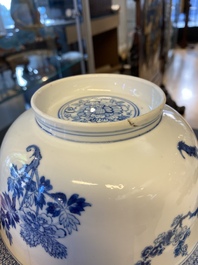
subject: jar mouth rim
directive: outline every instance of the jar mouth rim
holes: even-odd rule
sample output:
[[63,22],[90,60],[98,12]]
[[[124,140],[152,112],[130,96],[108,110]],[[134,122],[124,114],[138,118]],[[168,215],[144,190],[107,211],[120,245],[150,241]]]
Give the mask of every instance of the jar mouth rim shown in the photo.
[[53,131],[58,129],[77,133],[78,132],[90,134],[93,133],[106,133],[130,130],[140,127],[152,122],[160,117],[165,104],[165,95],[161,88],[149,81],[136,77],[118,74],[84,74],[60,79],[47,84],[42,87],[35,92],[31,99],[31,104],[37,122],[42,128],[45,124],[45,130],[56,136],[57,132]]

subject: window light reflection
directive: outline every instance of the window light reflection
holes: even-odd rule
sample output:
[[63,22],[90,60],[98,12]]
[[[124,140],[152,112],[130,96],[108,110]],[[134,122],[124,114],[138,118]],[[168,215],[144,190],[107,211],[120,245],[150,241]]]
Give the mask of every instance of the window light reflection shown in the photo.
[[6,9],[8,9],[9,11],[11,4],[11,0],[0,0],[0,4],[6,7]]
[[108,188],[113,189],[120,189],[120,190],[124,188],[124,185],[121,184],[117,185],[106,184],[105,186]]
[[192,98],[192,91],[190,89],[186,88],[182,89],[182,96],[185,100],[189,100],[188,99]]
[[76,180],[72,180],[72,183],[81,185],[85,185],[94,186],[99,185],[97,183],[93,183],[82,181]]

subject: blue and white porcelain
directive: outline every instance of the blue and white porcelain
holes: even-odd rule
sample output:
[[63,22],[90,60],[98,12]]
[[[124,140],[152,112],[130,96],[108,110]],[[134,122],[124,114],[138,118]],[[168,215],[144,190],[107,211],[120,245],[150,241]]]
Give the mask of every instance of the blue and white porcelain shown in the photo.
[[198,265],[198,147],[196,137],[187,122],[174,110],[165,104],[165,95],[159,87],[145,80],[129,76],[113,74],[88,74],[61,79],[44,86],[33,95],[31,102],[32,108],[22,114],[13,124],[5,136],[1,149],[0,162],[1,238],[17,264],[30,265],[108,265]]

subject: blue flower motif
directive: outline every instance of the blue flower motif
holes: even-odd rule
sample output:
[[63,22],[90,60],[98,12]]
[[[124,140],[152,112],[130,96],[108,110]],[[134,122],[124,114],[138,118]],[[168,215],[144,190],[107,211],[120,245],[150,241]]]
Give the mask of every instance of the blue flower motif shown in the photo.
[[171,237],[173,236],[173,232],[174,231],[170,230],[167,232],[162,233],[159,235],[158,236],[154,241],[155,246],[156,245],[160,244],[164,246],[166,246],[170,245],[171,241]]
[[177,245],[178,243],[182,241],[183,242],[185,241],[188,236],[189,236],[191,232],[190,233],[190,228],[189,228],[186,226],[182,227],[177,228],[175,232],[173,238],[172,236],[172,241],[171,241],[173,245]]
[[16,224],[19,223],[21,228],[20,235],[29,247],[34,247],[41,245],[47,253],[55,258],[64,259],[67,257],[67,248],[57,240],[66,236],[71,235],[72,231],[78,231],[79,219],[74,215],[81,215],[81,212],[84,211],[86,206],[92,206],[85,199],[74,193],[68,200],[66,194],[62,193],[63,192],[52,193],[53,187],[48,179],[43,176],[39,178],[38,168],[42,158],[39,147],[35,145],[31,145],[26,148],[27,152],[31,152],[32,161],[28,164],[23,165],[19,170],[16,165],[11,165],[10,172],[7,183],[9,193],[5,192],[0,194],[1,204],[0,214],[2,227],[5,231],[11,245],[12,243],[11,227],[16,229]]
[[147,246],[142,252],[141,254],[142,260],[138,261],[135,265],[143,265],[147,264],[146,262],[151,265],[151,260],[149,260],[149,258],[153,258],[162,254],[165,249],[165,247],[170,245],[171,243],[174,247],[174,255],[175,257],[180,256],[178,255],[184,256],[188,255],[188,246],[185,242],[187,238],[188,237],[189,237],[191,232],[189,227],[185,226],[183,226],[183,222],[187,217],[191,218],[197,214],[197,209],[193,212],[188,212],[188,214],[184,215],[179,215],[175,218],[174,219],[172,225],[173,229],[163,233],[159,234],[157,238],[154,241],[154,245]]
[[182,255],[182,256],[187,255],[187,250],[188,246],[186,244],[185,246],[185,241],[188,236],[189,238],[190,232],[191,234],[190,230],[191,229],[186,226],[182,227],[180,227],[176,229],[175,233],[172,239],[172,243],[175,247],[176,245],[174,252],[175,257]]
[[60,238],[64,238],[66,235],[65,230],[60,228],[57,228],[57,226],[53,225],[53,219],[45,214],[35,215],[37,214],[33,211],[28,209],[25,209],[22,214],[21,217],[23,221],[21,225],[21,229],[20,233],[25,242],[31,247],[36,247],[36,246],[41,244],[45,249],[48,253],[56,258],[66,258],[67,254],[67,248],[63,245],[59,243],[56,239]]
[[180,241],[174,251],[175,257],[180,256],[178,255],[185,256],[189,253],[187,253],[188,246],[186,243],[184,246],[184,241]]
[[173,223],[172,222],[171,227],[175,227],[179,225],[181,222],[183,218],[183,217],[182,213],[181,215],[178,215],[178,216],[174,218]]
[[152,250],[153,250],[153,246],[148,246],[142,251],[141,256],[145,261],[148,257],[149,257]]
[[150,253],[150,257],[153,257],[158,256],[162,254],[165,248],[162,244],[160,244],[158,245],[153,247],[152,251]]

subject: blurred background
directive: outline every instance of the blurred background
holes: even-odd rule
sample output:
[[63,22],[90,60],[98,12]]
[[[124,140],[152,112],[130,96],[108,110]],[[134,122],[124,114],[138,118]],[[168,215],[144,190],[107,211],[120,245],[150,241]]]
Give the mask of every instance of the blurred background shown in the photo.
[[30,107],[31,96],[40,87],[49,82],[65,77],[89,73],[117,73],[141,77],[159,85],[167,95],[167,103],[178,111],[187,121],[194,130],[198,129],[198,95],[197,91],[198,77],[197,73],[198,65],[198,0],[135,0],[36,0],[0,0],[0,136],[1,140],[9,127],[20,114]]

